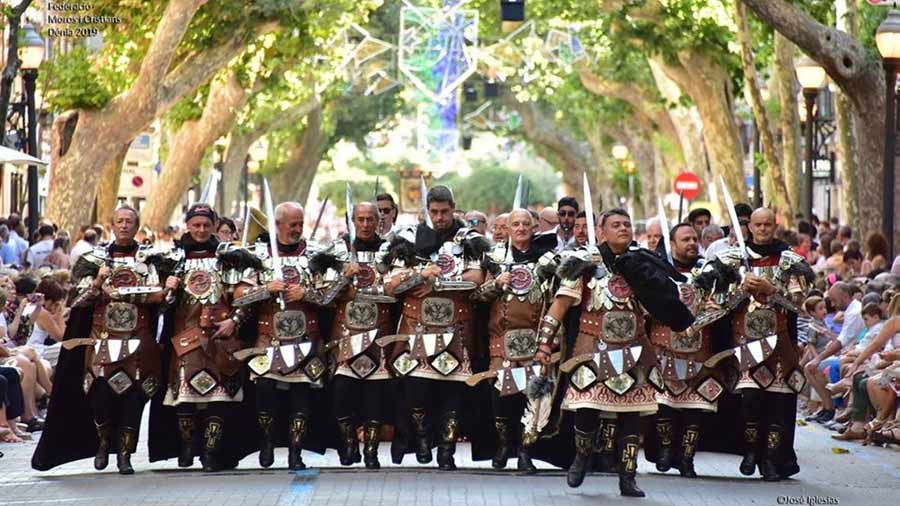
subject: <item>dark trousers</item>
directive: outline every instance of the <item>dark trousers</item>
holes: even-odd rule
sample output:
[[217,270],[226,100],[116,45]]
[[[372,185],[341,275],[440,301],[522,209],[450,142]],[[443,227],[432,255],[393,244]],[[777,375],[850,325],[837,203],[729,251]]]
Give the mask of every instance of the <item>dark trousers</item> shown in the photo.
[[256,381],[256,404],[258,412],[277,413],[282,405],[288,405],[290,415],[302,414],[308,417],[310,412],[310,385],[306,383],[282,383],[288,386],[286,390],[279,389],[277,381],[265,378],[261,378]]
[[349,418],[364,421],[382,421],[383,393],[385,381],[377,380],[368,381],[341,375],[336,375],[333,381],[333,409],[336,419]]
[[407,379],[406,391],[407,399],[411,409],[425,409],[427,414],[441,417],[450,412],[460,412],[463,404],[463,397],[468,387],[464,382],[450,381],[442,381],[412,377]]
[[[638,435],[640,432],[640,415],[637,411],[627,413],[616,413],[617,435],[617,439],[632,435]],[[594,432],[599,428],[600,422],[599,411],[587,408],[581,408],[576,410],[575,417],[575,428],[582,432]]]
[[140,387],[136,383],[122,394],[117,396],[106,381],[97,378],[92,384],[88,397],[94,420],[99,425],[112,423],[117,427],[129,427],[135,429],[139,427],[146,397]]

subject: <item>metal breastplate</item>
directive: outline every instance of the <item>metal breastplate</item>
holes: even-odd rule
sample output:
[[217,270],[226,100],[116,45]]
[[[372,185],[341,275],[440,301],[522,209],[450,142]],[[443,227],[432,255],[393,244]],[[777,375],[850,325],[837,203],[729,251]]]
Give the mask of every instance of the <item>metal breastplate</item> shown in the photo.
[[[309,270],[309,261],[307,255],[299,255],[297,256],[286,256],[280,257],[283,281],[287,284],[307,284],[312,276]],[[274,273],[272,269],[272,259],[269,257],[263,261],[265,268],[260,274],[260,282],[265,283],[274,280]]]
[[218,260],[214,257],[200,258],[186,259],[184,266],[185,273],[184,278],[184,290],[193,300],[205,305],[217,303],[222,297],[224,293]]

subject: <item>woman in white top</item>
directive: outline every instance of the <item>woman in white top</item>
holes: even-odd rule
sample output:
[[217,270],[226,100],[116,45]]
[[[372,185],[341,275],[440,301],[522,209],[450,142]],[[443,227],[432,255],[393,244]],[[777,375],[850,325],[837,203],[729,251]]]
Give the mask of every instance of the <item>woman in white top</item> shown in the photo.
[[42,297],[33,302],[40,305],[41,309],[33,319],[34,325],[27,346],[31,346],[46,360],[55,368],[66,325],[64,314],[65,291],[54,279],[47,277],[40,281],[34,293]]

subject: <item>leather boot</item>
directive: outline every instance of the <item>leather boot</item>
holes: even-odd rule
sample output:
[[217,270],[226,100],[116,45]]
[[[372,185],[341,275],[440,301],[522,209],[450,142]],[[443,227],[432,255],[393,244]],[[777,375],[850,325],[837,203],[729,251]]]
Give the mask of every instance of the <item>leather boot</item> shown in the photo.
[[529,453],[530,447],[520,444],[518,451],[517,470],[526,474],[532,474],[536,473],[537,469],[532,460]]
[[666,472],[670,469],[673,455],[672,446],[673,423],[671,418],[659,418],[656,423],[656,427],[660,448],[656,463],[656,469],[661,472]]
[[341,448],[338,453],[339,453],[340,462],[342,466],[349,466],[361,461],[359,449],[359,444],[356,432],[356,428],[350,417],[345,417],[337,420],[338,427],[341,435]]
[[492,460],[492,467],[495,469],[503,469],[506,467],[510,451],[509,443],[510,433],[509,420],[504,417],[496,417],[494,422],[497,438],[497,448]]
[[569,487],[576,488],[581,485],[587,472],[587,468],[593,453],[593,446],[596,435],[596,431],[588,432],[584,432],[575,427],[575,457],[567,472],[567,483]]
[[95,422],[98,438],[98,448],[94,460],[94,466],[96,470],[102,470],[106,468],[108,464],[108,454],[111,443],[112,424],[110,422],[102,423]]
[[694,458],[699,440],[700,430],[700,425],[687,425],[684,430],[682,441],[682,456],[679,470],[681,477],[694,478],[698,478],[694,468]]
[[131,464],[130,457],[136,451],[137,437],[137,433],[136,429],[129,427],[121,427],[119,435],[119,443],[117,455],[117,466],[119,474],[126,475],[134,474],[134,470]]
[[364,464],[367,469],[380,469],[380,464],[378,457],[378,449],[380,440],[381,422],[376,420],[371,420],[365,424],[364,437]]
[[273,465],[274,461],[274,450],[273,421],[273,417],[269,412],[260,411],[257,415],[257,419],[260,430],[262,434],[262,438],[260,444],[259,463],[262,468],[267,468]]
[[302,459],[302,444],[307,428],[307,419],[305,415],[301,413],[292,415],[289,421],[289,452],[288,465],[289,469],[294,471],[307,469]]
[[775,424],[771,424],[767,433],[765,457],[760,465],[760,470],[763,480],[769,482],[780,481],[782,478],[778,471],[778,465],[780,448],[782,440],[782,429],[780,425]]
[[413,408],[412,413],[413,427],[415,434],[416,456],[418,463],[423,464],[427,464],[432,461],[431,444],[429,437],[429,432],[427,424],[426,413],[424,408]]
[[594,450],[599,472],[612,473],[617,472],[615,453],[616,420],[603,420],[596,436]]
[[637,458],[639,446],[639,435],[628,435],[623,437],[619,475],[619,481],[620,495],[628,497],[645,497],[645,493],[637,486],[636,481]]
[[181,441],[180,452],[178,458],[178,466],[184,468],[193,466],[193,450],[194,428],[194,419],[193,415],[186,415],[178,414],[178,424]]
[[220,446],[223,434],[224,426],[224,421],[221,417],[215,416],[211,416],[206,419],[204,434],[203,451],[201,458],[204,472],[214,472],[223,469],[219,457]]
[[454,458],[458,433],[458,421],[456,412],[450,411],[445,416],[442,424],[440,436],[441,440],[438,446],[437,461],[439,469],[447,471],[456,470]]
[[744,431],[745,454],[740,466],[740,471],[743,475],[750,476],[754,474],[756,470],[757,462],[756,452],[758,440],[758,428],[756,422],[747,422]]

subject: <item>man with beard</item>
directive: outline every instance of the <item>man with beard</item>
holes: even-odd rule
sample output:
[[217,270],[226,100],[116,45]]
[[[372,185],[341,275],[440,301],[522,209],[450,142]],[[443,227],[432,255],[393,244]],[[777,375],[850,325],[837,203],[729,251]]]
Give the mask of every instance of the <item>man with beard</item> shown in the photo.
[[[586,213],[582,210],[576,217],[573,229],[574,235],[574,244],[572,249],[574,249],[586,247],[588,240],[588,223]],[[596,223],[596,218],[593,222]]]
[[580,487],[592,456],[601,412],[614,413],[619,429],[619,489],[623,496],[644,497],[635,481],[639,443],[639,419],[642,414],[655,413],[657,406],[653,388],[647,381],[646,367],[641,364],[641,349],[648,345],[645,331],[648,314],[679,331],[686,329],[694,320],[689,311],[679,300],[678,291],[670,279],[685,279],[658,257],[648,251],[632,246],[633,231],[629,214],[620,208],[602,213],[600,227],[606,241],[598,247],[590,244],[586,250],[576,252],[564,260],[558,272],[562,284],[540,327],[540,347],[535,359],[545,364],[549,362],[555,335],[566,312],[573,307],[581,307],[573,357],[562,366],[572,372],[562,408],[575,411],[575,458],[568,471],[567,482],[570,487]]
[[[46,428],[35,456],[36,468],[43,469],[55,464],[44,458],[45,451],[51,451],[66,459],[84,457],[76,448],[94,443],[94,466],[98,471],[107,468],[109,451],[116,451],[119,474],[134,474],[130,459],[135,450],[143,406],[157,391],[160,380],[160,351],[155,339],[156,327],[156,308],[165,298],[155,266],[147,262],[147,248],[141,248],[134,238],[139,227],[138,212],[131,207],[121,207],[114,212],[112,227],[116,239],[108,245],[98,247],[81,255],[73,268],[73,275],[77,281],[77,292],[66,334],[65,351],[55,379],[57,387],[78,389],[68,396],[65,391],[55,390],[51,401]],[[76,434],[79,419],[92,415],[97,437]],[[85,409],[85,402],[69,403],[85,396],[90,409]],[[75,372],[70,382],[64,378],[68,371]]]
[[517,385],[512,378],[521,373],[527,378],[533,375],[532,365],[537,347],[536,327],[551,298],[550,285],[544,282],[554,276],[557,260],[554,251],[556,244],[555,235],[545,234],[534,240],[532,215],[525,209],[515,209],[509,213],[510,240],[508,244],[498,244],[489,256],[488,264],[491,274],[473,295],[474,300],[491,304],[488,324],[489,338],[490,370],[497,379],[492,390],[492,404],[498,445],[492,463],[495,469],[505,469],[510,453],[518,446],[518,471],[536,472],[528,449],[536,442],[536,434],[525,435],[520,423],[523,413],[524,385]]
[[796,411],[796,394],[804,387],[804,376],[798,366],[799,360],[796,331],[797,305],[814,276],[803,258],[791,251],[789,245],[774,238],[776,227],[774,211],[760,207],[751,214],[749,227],[753,239],[746,244],[746,252],[734,247],[718,255],[719,260],[737,267],[743,262],[750,267],[733,299],[738,302],[732,312],[732,342],[739,365],[740,375],[736,388],[742,395],[745,455],[740,467],[742,474],[753,475],[758,464],[764,481],[778,481],[800,472],[793,446],[793,417]]
[[[304,214],[302,206],[295,202],[283,202],[274,209],[275,241],[257,243],[255,252],[262,264],[252,288],[240,289],[235,304],[243,305],[254,304],[258,326],[254,347],[256,355],[247,362],[256,388],[257,421],[262,435],[259,458],[261,467],[269,467],[274,463],[275,427],[284,425],[277,423],[281,405],[287,408],[287,425],[289,446],[288,467],[292,470],[306,469],[301,455],[305,436],[308,432],[311,409],[311,387],[320,386],[325,366],[319,355],[321,342],[319,307],[328,304],[347,283],[347,277],[340,276],[331,289],[322,294],[313,287],[313,279],[318,272],[313,269],[307,256],[307,244],[302,237]],[[277,247],[279,263],[275,263],[271,249]],[[374,215],[371,228],[374,234]]]
[[[720,272],[713,270],[721,264],[707,264],[700,258],[696,231],[691,225],[683,223],[675,226],[670,233],[672,261],[676,270],[687,278],[689,282],[678,285],[681,299],[698,318],[686,332],[676,332],[661,322],[655,321],[651,323],[650,338],[657,351],[657,361],[664,388],[656,396],[659,407],[655,428],[659,448],[655,459],[657,469],[663,473],[676,464],[682,477],[697,478],[693,462],[700,437],[701,413],[716,411],[716,400],[725,390],[711,370],[704,369],[703,363],[714,353],[712,330],[703,328],[725,315],[715,303],[707,300],[708,291],[714,286],[720,287],[722,292],[727,290],[728,283],[703,283]],[[680,433],[680,452],[673,451],[673,441],[677,441]],[[730,270],[731,279],[737,280],[737,271]],[[708,316],[700,318],[703,312]]]
[[190,207],[186,215],[186,232],[177,244],[173,254],[181,259],[175,273],[167,278],[165,285],[168,292],[167,302],[174,305],[173,327],[171,339],[172,351],[168,368],[168,387],[163,405],[175,407],[182,447],[178,456],[178,467],[190,467],[193,463],[193,444],[196,422],[203,421],[201,462],[205,471],[214,471],[237,465],[236,461],[225,461],[222,443],[226,428],[225,421],[233,412],[233,405],[243,400],[240,370],[242,364],[231,356],[240,346],[236,330],[247,315],[243,309],[232,309],[230,303],[240,278],[239,269],[226,267],[225,261],[217,253],[219,242],[213,234],[217,220],[216,212],[208,204],[198,203]]
[[404,296],[396,346],[392,355],[392,367],[398,376],[408,376],[405,384],[415,442],[415,451],[418,462],[423,464],[431,462],[430,424],[438,422],[437,462],[441,470],[455,470],[454,457],[466,387],[464,383],[472,373],[472,360],[475,354],[474,309],[470,293],[485,281],[481,261],[490,244],[481,235],[467,229],[452,218],[455,205],[451,191],[443,186],[434,186],[427,194],[426,200],[428,220],[414,230],[402,231],[390,246],[385,262],[393,266],[388,283],[390,293]]
[[361,420],[364,427],[364,443],[363,458],[366,469],[379,469],[378,450],[382,423],[385,419],[386,381],[392,378],[387,361],[391,347],[383,348],[375,344],[376,338],[392,333],[391,309],[396,300],[387,292],[377,254],[384,241],[376,235],[377,207],[370,202],[363,202],[353,206],[351,217],[355,230],[355,237],[347,237],[336,243],[332,251],[323,253],[321,257],[314,257],[315,262],[327,260],[337,272],[344,272],[353,281],[338,296],[334,322],[329,347],[333,352],[337,366],[334,376],[334,412],[341,435],[340,461],[342,465],[352,465],[360,460],[357,428]]
[[573,197],[564,197],[559,200],[557,207],[558,223],[558,242],[557,251],[560,251],[570,246],[574,242],[573,235],[573,230],[576,217],[579,211],[579,205],[577,200]]

